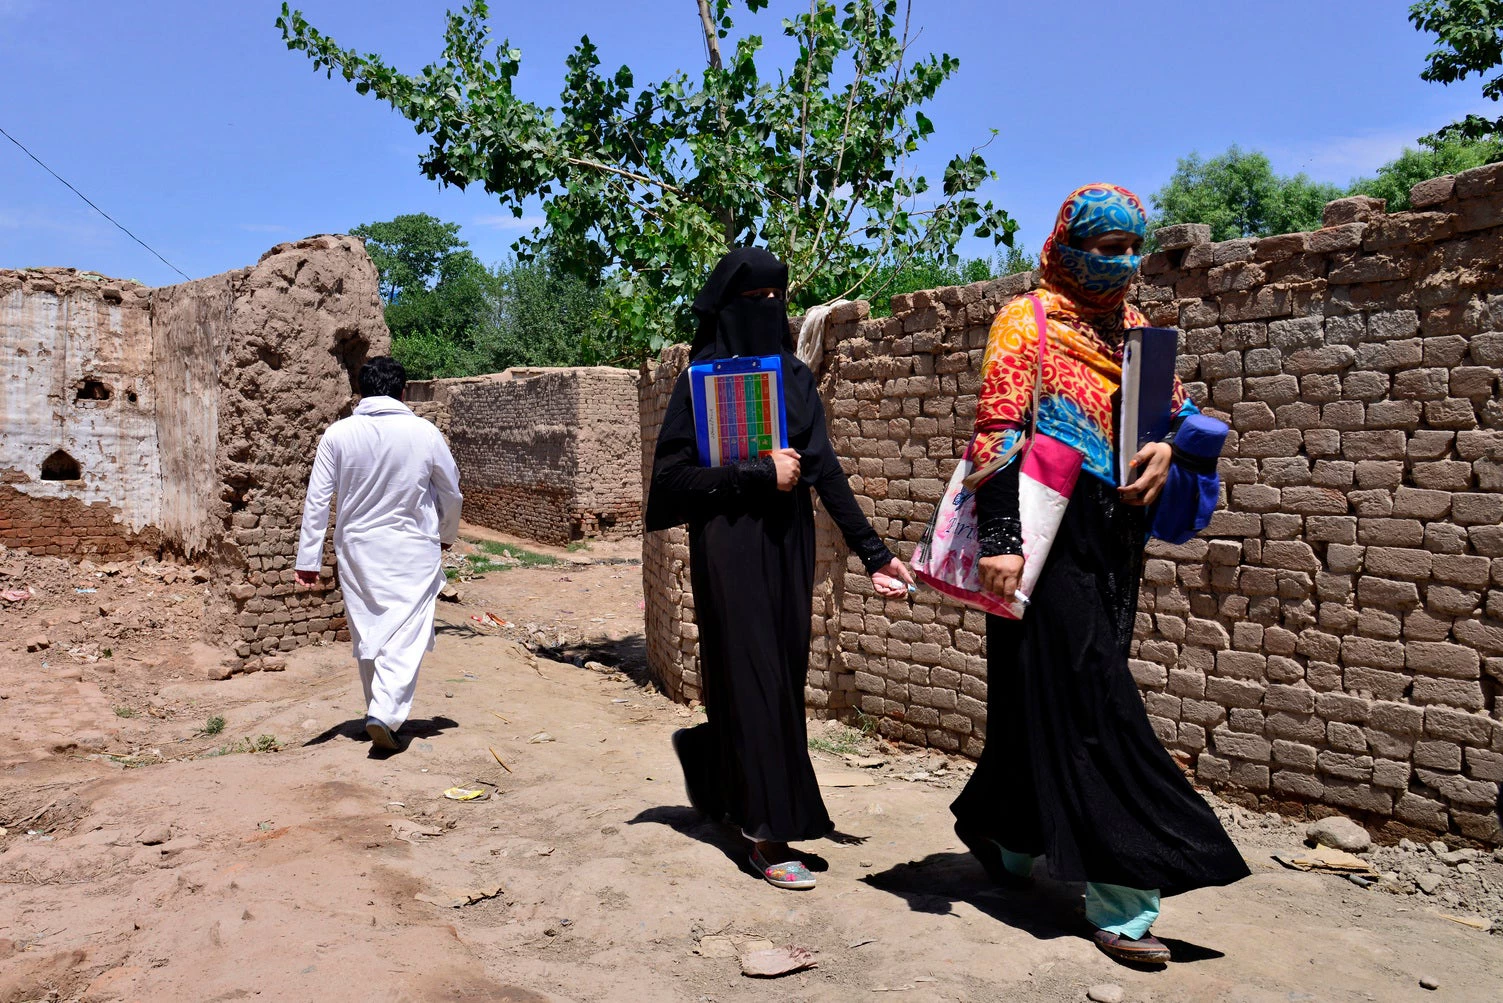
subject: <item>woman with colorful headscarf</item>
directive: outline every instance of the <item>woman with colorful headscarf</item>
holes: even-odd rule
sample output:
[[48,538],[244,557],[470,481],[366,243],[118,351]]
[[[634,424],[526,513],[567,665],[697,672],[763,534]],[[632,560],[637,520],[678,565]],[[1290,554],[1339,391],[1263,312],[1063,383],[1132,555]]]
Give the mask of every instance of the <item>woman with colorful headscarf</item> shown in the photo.
[[[1086,914],[1097,946],[1116,959],[1155,965],[1171,961],[1168,949],[1149,934],[1162,896],[1235,881],[1249,873],[1237,849],[1154,734],[1128,664],[1147,528],[1146,510],[1163,488],[1172,458],[1169,442],[1148,444],[1132,458],[1139,475],[1127,487],[1116,484],[1113,410],[1125,331],[1148,323],[1126,300],[1148,224],[1139,197],[1117,185],[1095,184],[1078,189],[1066,200],[1041,255],[1041,300],[1047,318],[1041,395],[1035,400],[1039,341],[1034,304],[1022,296],[1003,306],[992,326],[984,358],[972,456],[978,472],[998,467],[976,490],[983,588],[1011,602],[1023,568],[1015,447],[1036,408],[1038,430],[1077,448],[1084,457],[1081,475],[1022,620],[988,616],[988,743],[971,779],[953,806],[957,833],[999,884],[1025,882],[1036,855],[1046,855],[1054,879],[1086,882]],[[1175,426],[1196,409],[1175,381]]]

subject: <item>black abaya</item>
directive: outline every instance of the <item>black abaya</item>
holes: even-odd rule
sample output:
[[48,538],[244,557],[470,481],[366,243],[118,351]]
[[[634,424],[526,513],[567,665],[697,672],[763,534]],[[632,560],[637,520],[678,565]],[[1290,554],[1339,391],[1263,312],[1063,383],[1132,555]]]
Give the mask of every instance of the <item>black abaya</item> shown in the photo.
[[[1018,853],[1048,856],[1051,875],[1062,880],[1100,882],[1170,894],[1237,881],[1250,871],[1205,801],[1195,792],[1153,731],[1128,664],[1145,536],[1145,510],[1120,503],[1114,488],[1087,474],[1080,478],[1023,620],[988,617],[988,740],[974,774],[952,808],[959,824]],[[982,524],[1016,512],[1016,470],[1009,467],[977,492]]]
[[699,463],[686,373],[677,382],[659,435],[646,519],[648,531],[689,523],[691,580],[699,638],[700,673],[708,722],[681,734],[677,744],[692,802],[709,816],[728,819],[753,840],[783,842],[822,837],[833,829],[808,756],[804,702],[811,624],[815,542],[811,487],[869,572],[893,559],[861,512],[830,443],[814,376],[791,352],[786,312],[780,299],[739,299],[741,291],[786,286],[786,269],[766,252],[742,248],[722,260],[694,307],[702,322],[693,361],[744,355],[782,354],[790,446],[801,454],[801,478],[791,492],[777,490],[772,462],[766,458],[729,467],[705,468]]

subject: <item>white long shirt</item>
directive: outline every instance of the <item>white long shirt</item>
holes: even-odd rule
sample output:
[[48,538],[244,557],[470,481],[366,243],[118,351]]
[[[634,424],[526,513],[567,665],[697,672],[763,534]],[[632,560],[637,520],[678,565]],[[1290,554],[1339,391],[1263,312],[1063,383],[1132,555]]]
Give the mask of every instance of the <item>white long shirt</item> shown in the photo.
[[[334,422],[326,431],[317,448],[305,502],[296,569],[317,572],[322,566],[323,542],[329,519],[331,497],[337,495],[338,508],[334,539],[340,581],[357,659],[375,659],[403,625],[429,611],[444,583],[440,545],[456,540],[461,509],[458,473],[446,443],[436,427],[393,398],[381,396],[362,399],[351,417]],[[423,641],[431,647],[431,627]]]

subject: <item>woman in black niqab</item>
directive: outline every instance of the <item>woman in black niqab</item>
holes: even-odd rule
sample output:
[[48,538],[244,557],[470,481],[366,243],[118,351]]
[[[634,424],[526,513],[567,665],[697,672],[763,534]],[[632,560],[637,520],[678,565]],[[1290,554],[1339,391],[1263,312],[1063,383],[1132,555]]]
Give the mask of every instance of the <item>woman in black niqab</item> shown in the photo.
[[785,302],[787,267],[764,249],[741,247],[720,260],[693,306],[700,327],[690,352],[693,363],[738,356],[781,355],[790,449],[715,469],[700,465],[687,372],[678,378],[659,434],[646,517],[648,531],[689,524],[691,581],[699,640],[700,672],[707,722],[673,736],[692,805],[706,816],[734,824],[752,843],[752,866],[769,882],[788,889],[813,887],[813,877],[785,844],[823,837],[833,830],[808,756],[804,700],[811,626],[815,541],[811,487],[884,596],[902,597],[909,577],[862,515],[830,442],[815,377],[793,353]]

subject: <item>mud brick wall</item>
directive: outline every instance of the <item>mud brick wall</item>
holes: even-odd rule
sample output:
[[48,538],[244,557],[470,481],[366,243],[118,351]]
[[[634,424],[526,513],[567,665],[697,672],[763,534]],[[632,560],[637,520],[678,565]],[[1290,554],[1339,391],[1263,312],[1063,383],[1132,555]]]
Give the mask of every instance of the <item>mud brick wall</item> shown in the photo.
[[176,555],[212,565],[203,637],[231,654],[222,672],[262,668],[265,657],[312,640],[344,637],[343,605],[337,587],[298,592],[292,571],[304,489],[319,434],[354,404],[354,373],[370,352],[385,352],[389,339],[381,314],[374,267],[356,238],[321,236],[276,246],[252,267],[156,290],[67,268],[0,271],[0,397],[5,433],[0,439],[0,544],[63,557]]
[[410,384],[409,397],[416,413],[433,421],[447,435],[461,478],[466,521],[547,544],[562,545],[581,539],[623,539],[641,534],[641,488],[635,458],[640,450],[637,372],[609,367],[516,368],[491,376]]
[[[1157,734],[1197,781],[1244,803],[1294,813],[1335,809],[1361,817],[1392,837],[1438,831],[1490,844],[1501,838],[1491,811],[1503,773],[1503,429],[1503,164],[1417,185],[1411,212],[1387,214],[1374,199],[1344,199],[1327,206],[1323,230],[1211,244],[1207,227],[1191,225],[1163,229],[1133,296],[1154,322],[1182,329],[1180,372],[1197,401],[1233,426],[1221,465],[1224,504],[1205,534],[1183,546],[1150,545],[1131,665]],[[909,557],[970,434],[987,325],[1001,304],[1036,281],[1027,275],[895,297],[890,319],[841,318],[827,329],[824,386],[832,436],[873,525]],[[879,600],[852,561],[845,568],[836,649],[816,686],[855,684],[859,707],[890,737],[976,756],[985,742],[984,618],[926,593],[911,605]],[[686,548],[670,535],[645,546],[649,658],[666,689],[682,698],[694,696],[692,610],[668,608],[687,597]],[[667,353],[643,381],[644,448],[654,438],[662,388],[681,359]]]

